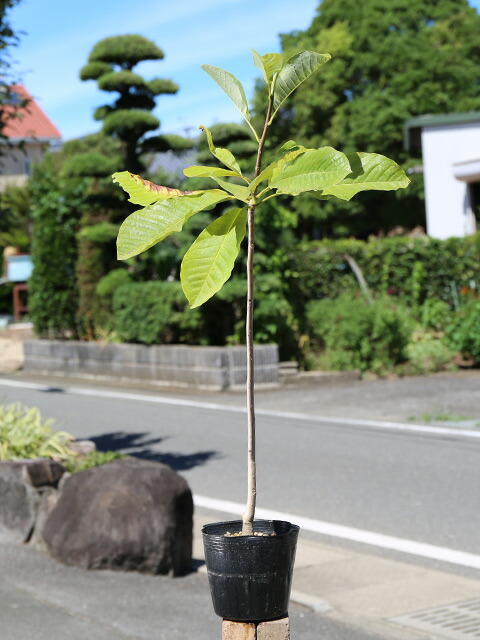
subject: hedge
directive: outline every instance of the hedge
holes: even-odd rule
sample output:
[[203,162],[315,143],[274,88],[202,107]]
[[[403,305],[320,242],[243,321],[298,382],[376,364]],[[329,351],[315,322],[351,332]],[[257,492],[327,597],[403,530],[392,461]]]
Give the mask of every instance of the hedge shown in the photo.
[[32,256],[34,267],[29,283],[29,316],[34,325],[36,334],[41,337],[52,338],[78,337],[79,327],[77,314],[78,302],[78,289],[75,270],[78,254],[76,234],[86,185],[82,180],[73,185],[58,178],[55,157],[48,155],[41,167],[35,167],[31,181],[33,234],[32,239]]
[[413,326],[407,311],[389,298],[382,298],[370,304],[362,296],[352,297],[348,295],[343,295],[334,300],[325,300],[313,301],[307,305],[307,319],[310,338],[314,353],[323,353],[315,364],[323,368],[338,370],[357,369],[382,373],[391,369],[396,365],[406,360],[406,349],[410,340]]
[[182,343],[195,342],[202,345],[202,325],[199,310],[190,310],[186,312],[187,303],[179,282],[154,281],[152,282],[133,282],[121,285],[113,292],[113,325],[122,341],[128,342],[149,344]]
[[285,276],[290,284],[291,297],[297,297],[301,307],[310,300],[336,297],[344,292],[358,291],[358,283],[344,256],[348,254],[358,263],[374,295],[398,296],[406,306],[421,305],[426,299],[435,298],[446,301],[452,308],[457,306],[459,292],[464,288],[477,288],[480,281],[480,234],[462,238],[452,238],[442,241],[425,236],[414,238],[407,237],[377,238],[366,241],[354,240],[331,240],[303,242],[289,251]]

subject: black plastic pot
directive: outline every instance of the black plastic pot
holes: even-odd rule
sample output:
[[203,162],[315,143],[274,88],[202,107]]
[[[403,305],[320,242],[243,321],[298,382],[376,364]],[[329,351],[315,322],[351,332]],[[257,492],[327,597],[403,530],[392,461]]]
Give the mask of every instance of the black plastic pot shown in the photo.
[[241,531],[242,521],[223,522],[206,525],[202,529],[207,569],[215,614],[228,620],[256,622],[270,620],[287,614],[299,527],[288,522],[280,521],[256,520],[254,524],[254,532],[268,534],[264,536],[243,536],[225,537],[225,532],[236,533]]

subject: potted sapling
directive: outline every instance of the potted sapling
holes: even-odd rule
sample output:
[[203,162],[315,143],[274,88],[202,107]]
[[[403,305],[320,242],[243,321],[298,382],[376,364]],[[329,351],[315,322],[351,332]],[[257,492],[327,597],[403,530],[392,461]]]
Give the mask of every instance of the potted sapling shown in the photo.
[[257,131],[253,126],[244,89],[239,80],[228,71],[209,65],[202,67],[231,99],[249,126],[258,145],[254,173],[250,176],[244,175],[234,155],[226,148],[217,148],[209,130],[201,125],[211,151],[219,166],[192,166],[183,171],[187,177],[210,178],[217,183],[215,188],[195,191],[182,191],[157,185],[128,172],[115,173],[113,177],[129,194],[131,202],[142,207],[126,218],[119,231],[117,242],[118,258],[126,260],[148,249],[171,234],[179,231],[191,216],[221,203],[233,204],[200,233],[183,258],[180,275],[182,287],[191,308],[198,307],[218,292],[230,277],[243,240],[247,235],[247,292],[246,325],[247,375],[246,387],[247,405],[248,458],[247,503],[242,520],[206,525],[203,530],[206,560],[215,611],[221,617],[237,621],[267,621],[287,614],[298,526],[287,522],[254,520],[256,496],[253,321],[254,311],[254,281],[253,272],[255,212],[268,199],[286,195],[295,197],[307,192],[322,200],[333,198],[349,200],[359,192],[367,190],[394,190],[406,187],[409,181],[403,170],[392,160],[374,153],[354,153],[347,155],[329,146],[313,149],[288,141],[276,150],[265,166],[263,158],[269,128],[285,100],[302,82],[328,62],[330,55],[306,50],[287,59],[277,52],[260,55],[253,51],[254,62],[261,72],[268,89],[263,130]]

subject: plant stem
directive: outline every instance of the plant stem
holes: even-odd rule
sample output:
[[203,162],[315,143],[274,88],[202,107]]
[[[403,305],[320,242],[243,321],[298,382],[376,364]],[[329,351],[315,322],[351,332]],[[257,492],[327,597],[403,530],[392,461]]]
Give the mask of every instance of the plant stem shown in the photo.
[[[256,500],[256,468],[255,445],[255,419],[254,396],[254,355],[253,332],[254,286],[253,263],[254,254],[255,222],[254,216],[256,207],[255,190],[249,203],[247,215],[248,219],[247,284],[246,335],[247,361],[247,410],[248,432],[248,480],[247,503],[243,518],[242,535],[253,535],[253,524]],[[269,126],[269,121],[273,106],[273,91],[270,97],[263,132],[259,142],[255,168],[254,179],[260,174],[264,148]]]

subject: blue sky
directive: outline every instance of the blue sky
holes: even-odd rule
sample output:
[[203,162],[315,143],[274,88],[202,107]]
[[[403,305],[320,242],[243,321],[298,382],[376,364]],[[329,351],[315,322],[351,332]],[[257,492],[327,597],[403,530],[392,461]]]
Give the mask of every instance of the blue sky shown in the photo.
[[[239,121],[239,114],[208,75],[200,69],[200,65],[206,63],[225,68],[238,76],[251,97],[258,71],[253,65],[250,53],[251,46],[261,53],[280,50],[278,34],[308,27],[320,0],[168,0],[82,0],[76,3],[65,0],[23,0],[9,13],[14,30],[25,32],[20,44],[13,54],[24,83],[59,129],[65,140],[99,130],[99,124],[92,119],[92,112],[97,106],[109,102],[114,95],[99,91],[94,81],[80,82],[78,74],[94,44],[104,37],[129,33],[138,33],[152,40],[164,50],[165,57],[163,61],[141,63],[136,69],[147,78],[156,76],[170,78],[181,86],[177,95],[160,97],[155,113],[161,120],[161,131],[195,135],[199,124],[210,125],[216,122]],[[471,4],[479,10],[480,0],[472,0]]]
[[140,63],[136,69],[147,78],[156,76],[170,78],[180,85],[180,91],[174,96],[160,97],[155,114],[161,119],[161,131],[184,134],[187,129],[194,136],[200,124],[208,126],[215,122],[240,120],[237,111],[199,65],[207,63],[226,68],[239,77],[250,96],[258,73],[252,62],[250,51],[251,46],[261,53],[279,50],[279,33],[308,27],[315,12],[319,0],[181,0],[173,1],[157,0],[84,0],[77,2],[61,0],[22,0],[9,14],[14,29],[24,31],[20,46],[12,52],[25,85],[67,139],[98,130],[100,125],[92,119],[93,108],[110,101],[116,95],[98,91],[95,81],[81,82],[77,75],[94,44],[104,37],[129,33],[138,33],[154,41],[166,54],[162,61]]

